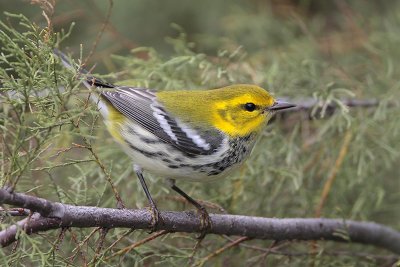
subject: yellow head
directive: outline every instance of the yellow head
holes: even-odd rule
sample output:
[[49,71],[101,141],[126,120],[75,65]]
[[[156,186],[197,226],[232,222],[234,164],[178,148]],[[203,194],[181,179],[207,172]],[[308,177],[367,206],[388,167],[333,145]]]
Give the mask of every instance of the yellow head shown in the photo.
[[194,91],[166,91],[157,93],[157,98],[166,108],[166,109],[184,122],[200,127],[207,127],[212,126],[233,137],[245,136],[251,133],[259,131],[266,123],[270,117],[271,112],[274,110],[292,107],[293,105],[278,103],[266,90],[254,85],[233,85],[217,89]]

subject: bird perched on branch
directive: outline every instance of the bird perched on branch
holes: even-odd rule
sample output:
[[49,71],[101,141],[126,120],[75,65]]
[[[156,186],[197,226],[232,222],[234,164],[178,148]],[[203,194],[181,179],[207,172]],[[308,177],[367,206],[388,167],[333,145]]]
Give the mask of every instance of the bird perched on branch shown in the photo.
[[[226,176],[243,163],[250,154],[260,133],[271,116],[275,111],[294,107],[294,105],[277,100],[269,94],[266,90],[255,85],[239,84],[211,90],[190,90],[162,91],[158,92],[150,89],[114,85],[103,81],[90,75],[87,71],[80,70],[81,75],[84,75],[84,85],[89,88],[96,88],[95,95],[93,99],[104,119],[105,124],[110,133],[132,159],[134,163],[134,171],[138,177],[149,202],[152,215],[152,228],[155,229],[160,220],[160,215],[156,205],[148,189],[143,175],[144,171],[167,178],[172,188],[198,209],[201,215],[201,223],[204,233],[211,226],[208,214],[205,208],[175,185],[175,180],[204,181],[222,178]],[[57,49],[55,53],[66,67],[74,69],[69,59]]]

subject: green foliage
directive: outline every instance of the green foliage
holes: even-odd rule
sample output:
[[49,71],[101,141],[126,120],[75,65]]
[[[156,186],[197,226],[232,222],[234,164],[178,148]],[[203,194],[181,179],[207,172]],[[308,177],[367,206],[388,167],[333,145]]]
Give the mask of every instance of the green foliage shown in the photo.
[[[399,136],[400,131],[399,82],[400,71],[395,64],[400,58],[398,47],[400,20],[400,6],[393,4],[391,10],[372,12],[373,4],[357,10],[358,17],[344,25],[338,24],[333,30],[324,28],[321,16],[281,18],[265,7],[256,11],[248,6],[237,4],[229,8],[230,13],[220,17],[218,31],[224,33],[224,39],[210,35],[191,35],[174,25],[179,36],[166,38],[171,51],[167,55],[152,47],[135,48],[130,55],[112,57],[115,71],[102,77],[116,83],[154,88],[159,90],[213,88],[233,83],[255,83],[267,88],[277,96],[286,96],[295,99],[315,98],[319,104],[310,114],[303,112],[278,117],[267,128],[251,158],[239,172],[224,180],[206,184],[178,183],[192,197],[218,204],[230,213],[269,217],[314,217],[325,182],[331,176],[336,177],[321,213],[325,217],[375,221],[400,229],[398,161],[400,157]],[[20,15],[7,14],[0,24],[0,69],[1,185],[12,185],[15,190],[66,203],[115,207],[116,201],[110,185],[111,180],[128,208],[145,207],[147,201],[131,170],[131,162],[109,136],[94,106],[88,103],[88,92],[81,89],[75,75],[62,67],[52,53],[53,49],[69,38],[71,31],[52,34]],[[118,256],[113,253],[149,236],[145,231],[109,230],[102,249],[96,252],[99,244],[99,231],[91,234],[93,229],[69,229],[62,235],[58,230],[30,236],[21,233],[18,249],[6,248],[0,251],[3,264],[26,265],[79,265],[92,263],[101,266],[184,265],[199,263],[208,255],[226,244],[226,237],[208,236],[195,250],[196,240],[193,235],[168,234]],[[310,253],[309,243],[290,242],[269,255],[265,253],[272,241],[249,241],[250,247],[235,247],[207,261],[205,265],[239,266],[257,264],[303,266],[305,262],[314,261],[317,266],[356,266],[361,259],[366,267],[382,262],[373,258],[350,256],[356,251],[379,255],[383,251],[354,245],[318,242],[317,256],[287,256],[291,253]],[[180,210],[193,208],[175,199],[175,194],[161,184],[162,179],[146,174],[151,193],[162,210]],[[342,98],[377,99],[381,102],[377,108],[348,108],[342,104]],[[5,215],[1,222],[2,230],[19,219]],[[333,114],[326,106],[335,102],[339,107]],[[342,149],[346,149],[342,164],[336,164]],[[339,12],[334,23],[346,16]],[[344,147],[346,135],[350,140],[349,146]],[[138,56],[144,52],[148,56],[144,59]],[[221,212],[217,209],[208,208],[212,212]],[[343,250],[349,251],[349,255],[344,255]]]

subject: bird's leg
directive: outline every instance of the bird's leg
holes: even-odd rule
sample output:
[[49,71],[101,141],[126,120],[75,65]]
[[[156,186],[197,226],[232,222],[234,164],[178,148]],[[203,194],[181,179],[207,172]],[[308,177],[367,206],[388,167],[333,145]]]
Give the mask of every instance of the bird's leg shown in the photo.
[[152,214],[151,229],[152,232],[156,231],[161,220],[162,223],[162,218],[158,209],[148,189],[146,182],[145,182],[141,168],[136,165],[134,165],[134,170],[139,179],[139,180],[148,200],[150,205],[150,210]]
[[175,180],[173,179],[169,179],[170,185],[171,188],[183,197],[197,209],[201,216],[201,233],[198,237],[198,239],[203,239],[207,233],[208,230],[211,229],[211,221],[208,213],[205,207],[188,195],[178,187],[175,184]]

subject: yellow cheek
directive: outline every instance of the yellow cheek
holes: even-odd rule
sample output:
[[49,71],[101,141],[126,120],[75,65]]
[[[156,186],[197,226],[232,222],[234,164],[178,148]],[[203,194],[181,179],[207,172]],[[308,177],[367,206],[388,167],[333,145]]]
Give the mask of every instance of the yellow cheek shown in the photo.
[[256,117],[252,118],[251,120],[247,120],[244,124],[237,126],[239,127],[241,132],[240,135],[244,136],[252,132],[258,132],[265,124],[265,116],[264,116],[260,114]]
[[214,109],[215,111],[213,117],[214,126],[218,129],[232,137],[242,137],[247,135],[253,132],[259,131],[264,124],[266,119],[264,115],[259,114],[258,116],[252,117],[247,117],[239,111],[237,113],[237,117],[233,118],[231,114],[226,112],[226,110],[231,110],[225,105],[223,109],[220,104],[219,108]]

